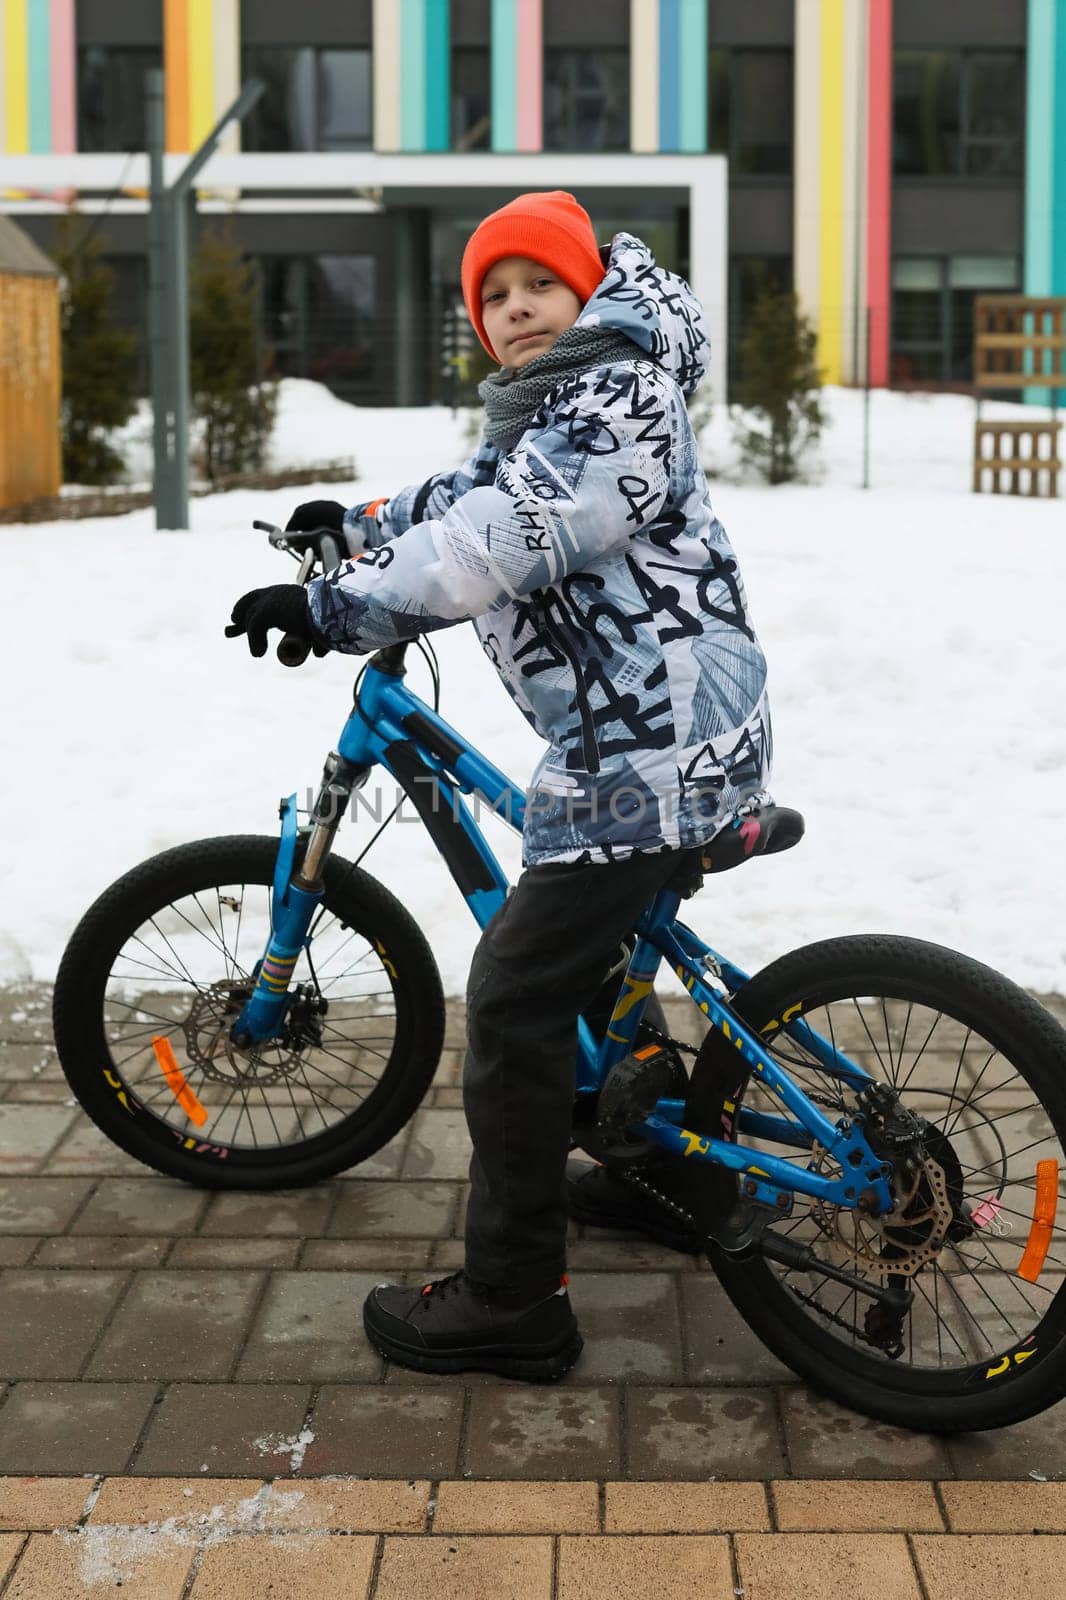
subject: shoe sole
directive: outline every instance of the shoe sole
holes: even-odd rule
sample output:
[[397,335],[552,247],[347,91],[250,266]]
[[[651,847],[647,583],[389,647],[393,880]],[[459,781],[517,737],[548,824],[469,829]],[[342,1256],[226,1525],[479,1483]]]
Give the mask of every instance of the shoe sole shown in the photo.
[[421,1371],[444,1374],[480,1370],[529,1382],[553,1382],[563,1377],[576,1363],[582,1351],[584,1340],[576,1329],[561,1348],[541,1354],[520,1354],[501,1346],[478,1347],[440,1352],[419,1347],[405,1346],[385,1338],[373,1325],[364,1309],[364,1328],[368,1341],[381,1356],[397,1365]]
[[703,1242],[696,1235],[671,1229],[668,1225],[656,1223],[653,1219],[635,1221],[631,1215],[620,1214],[616,1217],[605,1215],[603,1210],[585,1206],[575,1192],[568,1197],[568,1213],[571,1218],[583,1224],[627,1232],[650,1240],[679,1253],[698,1255],[703,1253]]

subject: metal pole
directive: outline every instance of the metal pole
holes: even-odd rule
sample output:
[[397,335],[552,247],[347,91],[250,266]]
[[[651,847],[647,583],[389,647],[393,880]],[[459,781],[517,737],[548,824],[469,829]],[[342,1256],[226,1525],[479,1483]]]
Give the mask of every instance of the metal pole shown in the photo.
[[865,310],[865,332],[866,338],[864,399],[863,452],[863,489],[869,489],[870,485],[869,465],[871,388],[870,383],[870,362],[871,346],[870,309],[868,306]]
[[262,95],[265,85],[255,78],[247,84],[168,189],[165,185],[163,161],[164,135],[163,73],[157,69],[147,75],[148,138],[151,178],[150,249],[150,293],[156,529],[183,529],[189,526],[189,461],[188,442],[190,407],[188,320],[188,265],[189,217],[195,206],[194,179],[214,152],[229,121],[241,118]]
[[168,204],[163,165],[165,129],[163,71],[154,68],[146,74],[147,134],[150,171],[149,250],[149,305],[151,392],[153,411],[154,494],[157,528],[172,526],[174,434],[170,375],[172,371],[172,329],[168,314],[168,280],[171,271],[172,253],[167,214]]
[[174,448],[171,473],[168,520],[158,525],[169,528],[189,528],[189,453],[188,446],[190,411],[189,394],[188,285],[188,239],[186,195],[174,185],[168,193],[167,202],[172,268],[166,280],[166,314],[170,337],[170,391]]

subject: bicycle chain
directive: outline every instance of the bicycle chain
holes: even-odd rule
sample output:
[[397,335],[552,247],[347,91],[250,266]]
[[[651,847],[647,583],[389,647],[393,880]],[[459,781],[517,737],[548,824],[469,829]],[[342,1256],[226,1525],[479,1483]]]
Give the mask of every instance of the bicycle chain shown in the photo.
[[[613,1175],[643,1192],[660,1206],[671,1212],[699,1235],[701,1231],[693,1214],[631,1171],[628,1166],[613,1169]],[[814,1295],[805,1295],[792,1284],[785,1285],[796,1299],[812,1308],[824,1319],[841,1327],[853,1337],[875,1349],[881,1350],[882,1346],[834,1312],[818,1303]],[[643,1027],[656,1038],[657,1042],[694,1057],[700,1052],[697,1048],[671,1038],[646,1022]],[[829,1109],[840,1110],[840,1105],[824,1096],[808,1092],[808,1097],[813,1102]]]

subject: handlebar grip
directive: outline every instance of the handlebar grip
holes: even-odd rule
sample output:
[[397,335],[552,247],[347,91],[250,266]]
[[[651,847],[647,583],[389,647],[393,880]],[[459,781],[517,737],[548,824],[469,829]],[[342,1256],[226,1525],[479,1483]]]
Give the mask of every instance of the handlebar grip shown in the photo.
[[298,667],[304,663],[311,651],[311,642],[297,634],[291,633],[286,633],[277,646],[276,654],[279,661],[288,667]]

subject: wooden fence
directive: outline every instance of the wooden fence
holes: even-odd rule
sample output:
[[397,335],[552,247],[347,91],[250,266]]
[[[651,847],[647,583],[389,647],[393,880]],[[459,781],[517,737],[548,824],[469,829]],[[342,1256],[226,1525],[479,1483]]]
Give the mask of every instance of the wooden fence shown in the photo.
[[61,392],[60,363],[59,286],[55,276],[0,272],[0,508],[57,492],[61,481],[60,415]]
[[[1058,450],[1061,425],[1054,414],[1059,392],[1066,394],[1066,297],[1047,298],[1019,295],[981,295],[975,298],[974,378],[977,401],[974,446],[974,491],[1056,497],[1062,464]],[[989,420],[981,418],[981,397],[991,391],[1019,391],[1034,389],[1050,392],[1052,419]]]

